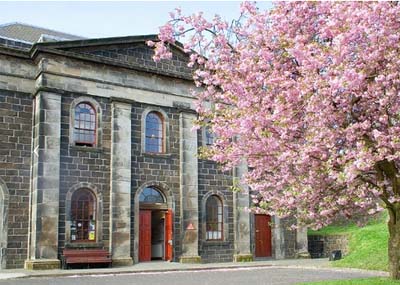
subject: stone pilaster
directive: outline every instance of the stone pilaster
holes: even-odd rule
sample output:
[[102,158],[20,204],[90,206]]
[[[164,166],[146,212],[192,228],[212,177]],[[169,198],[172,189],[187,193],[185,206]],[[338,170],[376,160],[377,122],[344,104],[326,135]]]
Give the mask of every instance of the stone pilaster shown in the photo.
[[307,228],[305,227],[298,227],[296,233],[296,250],[297,248],[296,257],[299,258],[310,258],[310,255],[308,251],[308,245]]
[[197,146],[197,133],[192,131],[193,123],[196,118],[196,114],[182,112],[180,115],[180,185],[181,207],[180,217],[182,222],[182,254],[180,258],[180,262],[185,263],[198,263],[201,259],[198,253],[198,235],[199,231],[198,214],[198,169]]
[[30,269],[43,269],[58,268],[61,262],[57,259],[58,251],[58,232],[59,210],[60,164],[60,137],[61,115],[61,96],[55,93],[43,92],[39,92],[36,96],[35,100],[34,119],[34,130],[32,172],[32,185],[30,201],[31,202],[30,231],[30,235],[28,253],[28,259],[25,263],[25,268]]
[[[244,209],[249,207],[250,200],[249,197],[248,186],[243,184],[239,186],[242,190],[239,192],[234,192],[233,203],[234,231],[234,245],[235,249],[234,260],[235,262],[248,261],[253,261],[253,254],[251,253],[250,242],[251,235],[250,218],[250,213]],[[240,181],[241,177],[247,173],[247,166],[245,163],[241,163],[235,170],[233,179],[235,180],[234,184],[239,181]]]
[[112,104],[112,133],[111,156],[111,164],[110,219],[110,247],[112,255],[113,265],[130,265],[133,263],[130,255],[131,239],[130,233],[131,197],[131,104],[114,101]]
[[275,259],[284,259],[285,257],[285,253],[284,255],[285,249],[285,242],[283,230],[281,223],[281,219],[276,216],[273,217],[273,223],[272,232],[273,244],[272,242],[274,253]]

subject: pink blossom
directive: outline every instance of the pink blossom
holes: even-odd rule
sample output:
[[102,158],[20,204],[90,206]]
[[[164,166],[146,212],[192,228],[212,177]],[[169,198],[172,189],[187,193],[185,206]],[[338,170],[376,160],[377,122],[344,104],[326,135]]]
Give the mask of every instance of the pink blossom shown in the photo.
[[195,85],[202,88],[197,92],[199,120],[210,120],[218,140],[207,152],[210,158],[224,165],[225,169],[232,169],[245,159],[251,169],[243,179],[257,195],[257,201],[264,204],[268,209],[255,208],[256,212],[268,212],[283,216],[293,215],[300,221],[318,229],[340,216],[348,217],[360,214],[368,215],[381,210],[383,205],[390,209],[400,209],[400,172],[400,78],[399,74],[400,52],[398,46],[400,26],[400,6],[391,2],[322,2],[277,2],[271,11],[260,11],[253,2],[244,2],[239,10],[242,14],[240,25],[228,26],[218,15],[209,21],[201,14],[186,16],[175,13],[175,18],[160,30],[160,43],[155,44],[155,59],[160,60],[171,57],[169,48],[181,34],[185,33],[185,50],[190,56],[189,65],[197,68],[193,74]]

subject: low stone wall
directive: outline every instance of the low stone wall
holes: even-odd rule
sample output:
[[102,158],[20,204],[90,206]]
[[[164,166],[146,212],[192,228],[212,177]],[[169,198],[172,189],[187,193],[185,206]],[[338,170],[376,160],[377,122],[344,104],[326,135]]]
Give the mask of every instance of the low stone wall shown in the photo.
[[202,241],[199,249],[199,253],[201,257],[201,261],[205,263],[220,262],[232,262],[233,258],[234,246],[232,242],[226,241]]
[[[341,250],[343,256],[349,254],[349,235],[344,234],[340,235],[308,235],[308,242],[310,253],[312,257],[329,257],[330,253],[335,250]],[[317,248],[322,245],[322,256],[316,256],[315,253],[311,252],[313,248]]]

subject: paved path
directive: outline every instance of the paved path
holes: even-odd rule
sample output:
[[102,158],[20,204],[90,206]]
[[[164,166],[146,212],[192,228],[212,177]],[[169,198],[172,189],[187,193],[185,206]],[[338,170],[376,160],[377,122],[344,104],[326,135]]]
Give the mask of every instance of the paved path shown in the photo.
[[[312,281],[342,278],[354,278],[376,276],[388,276],[383,272],[331,268],[328,259],[291,259],[289,260],[272,260],[241,263],[184,264],[172,262],[155,262],[141,263],[127,267],[89,269],[32,271],[24,270],[0,270],[0,285],[7,284],[19,285],[52,284],[71,284],[75,285],[84,284],[126,284],[132,285],[159,284],[165,285],[170,284],[209,284],[216,285],[220,284],[227,285],[228,279],[230,284],[293,284],[303,281]],[[150,284],[145,280],[151,280]]]
[[296,284],[300,282],[342,279],[348,279],[377,276],[372,272],[367,272],[324,269],[288,268],[267,266],[265,267],[251,267],[195,270],[154,272],[143,272],[115,274],[90,275],[82,276],[78,275],[65,277],[57,276],[40,277],[0,280],[0,285],[107,285],[111,284],[126,285],[185,285],[189,284],[194,285],[240,285],[244,284],[261,285],[285,285]]

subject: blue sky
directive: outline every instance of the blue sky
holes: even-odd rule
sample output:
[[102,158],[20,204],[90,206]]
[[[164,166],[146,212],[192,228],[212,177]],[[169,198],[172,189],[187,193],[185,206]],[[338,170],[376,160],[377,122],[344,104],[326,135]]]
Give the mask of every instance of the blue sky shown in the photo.
[[[239,15],[239,1],[127,1],[120,2],[114,1],[54,1],[50,2],[42,1],[34,1],[30,2],[20,1],[0,1],[0,24],[11,22],[21,22],[90,38],[151,34],[157,33],[158,27],[164,24],[168,19],[168,12],[172,11],[175,7],[181,7],[184,13],[192,13],[202,11],[207,15],[212,16],[217,13],[226,19],[231,20],[235,18]],[[271,7],[271,2],[264,1],[258,4],[260,8],[267,8]]]

